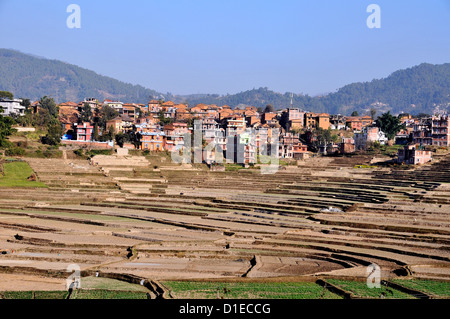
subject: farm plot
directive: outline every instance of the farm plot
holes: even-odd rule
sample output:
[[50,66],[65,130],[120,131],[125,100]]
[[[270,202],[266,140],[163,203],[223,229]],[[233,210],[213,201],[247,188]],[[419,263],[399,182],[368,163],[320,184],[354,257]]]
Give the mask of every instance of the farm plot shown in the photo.
[[0,174],[0,187],[48,187],[43,183],[36,180],[29,180],[33,173],[33,171],[29,165],[26,162],[16,161],[13,162],[5,163],[1,166],[3,166],[3,175]]
[[93,290],[89,290],[79,289],[74,292],[69,299],[150,299],[148,294],[143,292],[129,291],[105,290],[101,290],[97,289]]
[[198,299],[212,299],[216,298],[233,299],[259,299],[263,298],[272,299],[339,299],[341,297],[327,290],[313,282],[281,282],[275,283],[269,282],[265,283],[253,282],[210,282],[178,281],[166,281],[162,282],[166,286],[170,293],[175,298]]
[[419,279],[393,279],[392,282],[399,284],[402,286],[423,292],[429,294],[438,298],[450,298],[450,282],[446,281],[429,280]]
[[380,284],[380,288],[375,287],[371,288],[368,286],[366,282],[354,281],[335,279],[327,279],[326,282],[336,286],[350,293],[357,298],[375,298],[398,299],[410,299],[415,297],[411,295],[397,290],[392,288],[381,285]]
[[[450,180],[450,171],[445,168],[447,158],[443,156],[442,165],[433,165],[405,172],[387,168],[352,168],[356,165],[370,164],[370,159],[354,156],[351,160],[323,158],[321,170],[311,161],[300,167],[287,167],[274,174],[261,175],[259,170],[247,169],[225,172],[215,172],[198,169],[184,170],[179,166],[167,165],[156,169],[150,158],[118,158],[102,157],[90,164],[87,160],[30,159],[29,163],[40,179],[48,184],[49,188],[30,188],[20,193],[17,188],[3,188],[0,197],[0,249],[6,253],[0,256],[0,271],[60,277],[69,263],[78,263],[84,271],[97,271],[150,279],[171,281],[200,279],[207,281],[259,280],[322,276],[327,280],[335,278],[364,278],[367,265],[377,263],[382,269],[383,279],[392,280],[399,276],[411,276],[442,280],[450,279],[450,206],[449,202],[450,186],[442,180]],[[274,297],[303,298],[294,288],[273,292]],[[72,297],[90,297],[96,293],[84,288]],[[312,290],[304,296],[326,297],[327,292],[317,285],[321,295]],[[374,297],[363,291],[355,291],[355,295],[364,298]],[[202,295],[217,298],[217,288]],[[109,290],[108,286],[93,285],[100,290]],[[392,297],[404,298],[394,291]],[[39,290],[23,287],[24,291]],[[252,296],[262,297],[262,291]],[[103,297],[112,296],[108,291]]]

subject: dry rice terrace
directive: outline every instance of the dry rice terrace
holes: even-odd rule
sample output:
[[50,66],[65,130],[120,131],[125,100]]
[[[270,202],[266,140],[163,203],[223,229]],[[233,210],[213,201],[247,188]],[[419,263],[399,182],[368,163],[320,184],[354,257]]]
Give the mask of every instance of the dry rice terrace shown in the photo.
[[167,297],[167,291],[161,281],[194,280],[254,281],[265,280],[285,282],[324,279],[365,279],[367,265],[375,263],[381,267],[383,280],[391,280],[403,276],[426,279],[450,280],[450,155],[442,155],[430,164],[411,170],[393,170],[389,168],[353,168],[360,164],[370,164],[369,156],[311,159],[298,166],[288,166],[274,174],[261,174],[259,170],[246,169],[230,172],[216,172],[164,162],[156,156],[141,157],[137,156],[118,157],[97,155],[91,161],[76,159],[26,159],[40,181],[49,186],[38,188],[0,187],[0,276],[23,275],[30,279],[30,286],[23,289],[64,289],[67,265],[75,263],[80,266],[84,277],[98,272],[100,276],[138,283],[143,279],[152,296]]

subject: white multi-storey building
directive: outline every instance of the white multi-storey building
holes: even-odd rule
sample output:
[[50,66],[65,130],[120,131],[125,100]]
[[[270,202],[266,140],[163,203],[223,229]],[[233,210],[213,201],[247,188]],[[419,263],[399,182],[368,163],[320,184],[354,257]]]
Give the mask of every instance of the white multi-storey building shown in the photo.
[[15,114],[20,115],[24,115],[26,107],[21,105],[22,101],[21,99],[10,99],[0,98],[0,106],[3,110],[3,114],[1,115],[8,116]]

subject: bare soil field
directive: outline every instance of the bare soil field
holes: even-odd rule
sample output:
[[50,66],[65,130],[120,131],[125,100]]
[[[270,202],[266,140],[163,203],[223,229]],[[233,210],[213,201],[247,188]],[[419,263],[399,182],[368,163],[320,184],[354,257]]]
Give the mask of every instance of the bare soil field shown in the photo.
[[200,169],[183,170],[179,165],[166,161],[155,170],[156,156],[123,158],[101,155],[90,160],[68,159],[26,159],[40,181],[46,184],[46,188],[0,188],[0,290],[64,290],[70,264],[80,265],[82,279],[95,276],[127,281],[134,284],[145,280],[153,296],[168,297],[159,281],[194,280],[246,280],[267,279],[283,282],[334,278],[365,279],[368,265],[374,263],[380,266],[383,279],[414,278],[450,281],[450,155],[439,155],[432,163],[411,169],[378,167],[368,168],[354,168],[372,161],[369,156],[311,159],[271,174],[263,174],[257,169],[217,172]]

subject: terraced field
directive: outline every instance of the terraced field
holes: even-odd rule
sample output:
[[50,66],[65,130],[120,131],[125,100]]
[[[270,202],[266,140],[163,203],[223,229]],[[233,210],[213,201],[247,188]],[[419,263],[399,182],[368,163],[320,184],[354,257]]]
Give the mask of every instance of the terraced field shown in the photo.
[[162,283],[169,289],[170,295],[175,298],[192,299],[212,299],[216,298],[221,299],[302,299],[340,299],[341,297],[320,286],[313,282],[267,283],[241,283],[231,282],[226,283],[222,282],[192,282],[170,281]]
[[278,282],[300,282],[313,279],[357,280],[365,279],[367,266],[373,263],[380,265],[382,279],[390,281],[399,278],[450,281],[450,155],[441,155],[433,163],[411,170],[384,168],[356,168],[370,163],[372,158],[368,156],[310,159],[298,166],[286,166],[275,174],[261,174],[259,168],[220,172],[209,171],[205,167],[173,164],[168,161],[155,163],[154,157],[137,157],[95,156],[91,161],[68,159],[26,159],[44,187],[0,187],[0,277],[19,275],[40,278],[29,290],[46,290],[57,285],[45,277],[58,281],[64,288],[68,264],[80,265],[82,278],[96,274],[101,278],[117,279],[136,284],[143,282],[151,298],[172,296],[161,281],[173,283],[178,280],[257,280],[269,278]]

